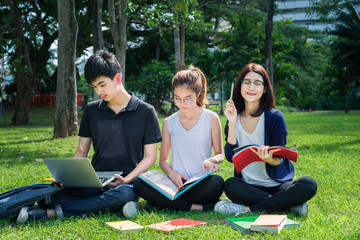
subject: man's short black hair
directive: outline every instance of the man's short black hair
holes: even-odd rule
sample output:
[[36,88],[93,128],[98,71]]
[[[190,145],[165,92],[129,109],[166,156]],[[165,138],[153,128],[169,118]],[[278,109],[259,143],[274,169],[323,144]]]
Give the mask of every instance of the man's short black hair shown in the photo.
[[121,74],[121,65],[113,54],[103,50],[99,50],[101,51],[98,51],[88,59],[85,65],[84,73],[87,83],[91,84],[98,78],[102,76],[104,77],[108,77],[111,79],[113,79],[117,73]]

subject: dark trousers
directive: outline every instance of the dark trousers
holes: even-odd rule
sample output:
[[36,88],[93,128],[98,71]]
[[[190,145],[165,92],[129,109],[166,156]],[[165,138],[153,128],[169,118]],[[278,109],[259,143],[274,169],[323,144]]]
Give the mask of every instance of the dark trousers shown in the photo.
[[228,198],[233,202],[249,206],[252,212],[261,211],[271,212],[278,211],[287,210],[293,207],[304,203],[310,199],[316,194],[317,188],[317,183],[312,177],[302,177],[293,181],[285,182],[275,187],[265,187],[252,185],[247,183],[240,178],[236,177],[228,178],[224,185],[224,191]]
[[134,187],[136,194],[144,199],[154,207],[174,209],[177,210],[189,211],[192,204],[199,204],[203,205],[203,209],[204,211],[212,209],[217,201],[218,201],[223,192],[223,188],[224,182],[223,178],[217,175],[211,175],[198,183],[190,189],[185,192],[178,198],[174,200],[169,199],[149,185],[142,180],[138,178],[134,180]]

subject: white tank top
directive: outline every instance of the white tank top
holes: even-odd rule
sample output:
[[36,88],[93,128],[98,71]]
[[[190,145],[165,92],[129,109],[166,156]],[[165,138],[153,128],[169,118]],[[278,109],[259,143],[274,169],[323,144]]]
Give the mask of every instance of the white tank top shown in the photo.
[[[280,183],[270,178],[267,173],[266,168],[265,162],[253,162],[244,168],[241,172],[243,180],[248,183],[253,185],[269,187],[273,187],[279,185]],[[252,133],[246,132],[242,127],[240,120],[240,114],[238,117],[236,124],[236,128],[235,133],[237,141],[239,146],[244,146],[252,144],[264,145],[265,133],[265,120],[264,113],[262,113],[255,129]]]
[[188,178],[198,175],[202,173],[202,162],[206,159],[211,157],[212,152],[211,129],[211,111],[207,109],[204,109],[198,121],[191,130],[186,130],[182,125],[179,119],[178,112],[175,113],[168,118],[168,131],[171,137],[172,150],[171,163],[172,169],[177,172],[184,174]]

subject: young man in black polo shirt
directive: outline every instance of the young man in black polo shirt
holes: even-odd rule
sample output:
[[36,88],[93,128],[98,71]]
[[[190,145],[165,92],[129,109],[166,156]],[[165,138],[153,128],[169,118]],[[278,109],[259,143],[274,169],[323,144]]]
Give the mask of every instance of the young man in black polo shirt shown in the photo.
[[27,221],[57,217],[83,216],[89,214],[96,214],[110,210],[121,210],[125,217],[132,217],[137,216],[138,208],[136,201],[137,197],[133,189],[132,182],[138,175],[146,171],[156,162],[157,150],[157,143],[161,141],[161,132],[154,108],[150,105],[140,100],[134,95],[126,91],[121,81],[121,67],[114,55],[101,50],[89,58],[85,66],[85,80],[92,85],[101,99],[88,103],[83,113],[80,127],[78,147],[73,157],[88,157],[91,144],[93,144],[94,154],[92,158],[92,165],[96,171],[123,171],[123,176],[115,175],[117,179],[106,187],[103,192],[85,197],[62,193],[53,198],[51,205],[43,206],[33,206],[29,208],[24,208],[20,211],[17,222],[22,223]]

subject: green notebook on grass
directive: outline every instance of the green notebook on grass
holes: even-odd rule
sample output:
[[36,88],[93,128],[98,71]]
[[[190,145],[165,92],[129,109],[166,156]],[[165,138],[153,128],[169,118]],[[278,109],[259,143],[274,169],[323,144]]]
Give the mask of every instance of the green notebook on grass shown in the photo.
[[236,230],[240,230],[242,232],[247,233],[251,233],[250,226],[259,216],[248,216],[250,217],[246,217],[228,218],[226,219],[226,223]]
[[[254,232],[250,230],[250,225],[260,216],[249,216],[247,217],[227,218],[226,220],[226,224],[230,225],[231,227],[244,233],[247,233]],[[285,228],[295,228],[300,226],[300,223],[295,221],[288,218],[287,217],[287,221],[284,227]]]

